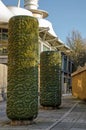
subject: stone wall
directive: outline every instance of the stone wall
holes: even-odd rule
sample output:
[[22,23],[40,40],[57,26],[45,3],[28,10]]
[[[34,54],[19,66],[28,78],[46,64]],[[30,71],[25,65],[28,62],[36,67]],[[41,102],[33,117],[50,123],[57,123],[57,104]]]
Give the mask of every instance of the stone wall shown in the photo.
[[0,101],[7,99],[6,98],[7,84],[7,65],[1,64],[0,65]]

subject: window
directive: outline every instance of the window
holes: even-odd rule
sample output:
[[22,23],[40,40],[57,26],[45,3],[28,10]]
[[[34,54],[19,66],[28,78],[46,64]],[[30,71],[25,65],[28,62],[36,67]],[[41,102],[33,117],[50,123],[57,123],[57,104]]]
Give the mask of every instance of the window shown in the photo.
[[64,71],[67,71],[67,58],[64,58]]
[[43,45],[43,51],[47,51],[51,49],[45,45]]
[[8,38],[8,29],[0,28],[0,55],[7,54],[7,50]]
[[2,29],[2,38],[3,40],[7,40],[8,38],[8,30],[6,29]]

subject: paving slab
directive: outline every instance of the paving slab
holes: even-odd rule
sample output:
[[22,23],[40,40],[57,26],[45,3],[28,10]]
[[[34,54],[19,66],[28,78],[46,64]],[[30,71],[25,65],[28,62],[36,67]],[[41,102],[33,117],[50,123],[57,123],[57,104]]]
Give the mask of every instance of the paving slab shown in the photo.
[[1,102],[0,105],[0,130],[86,130],[86,102],[85,102],[78,100],[70,95],[64,95],[62,98],[62,103],[60,107],[58,108],[60,109],[56,109],[50,110],[40,109],[40,106],[39,108],[39,112],[38,117],[34,120],[33,124],[29,125],[16,126],[12,126],[10,123],[10,120],[7,118],[6,113],[6,102]]
[[86,129],[74,128],[69,129],[72,130],[86,130]]

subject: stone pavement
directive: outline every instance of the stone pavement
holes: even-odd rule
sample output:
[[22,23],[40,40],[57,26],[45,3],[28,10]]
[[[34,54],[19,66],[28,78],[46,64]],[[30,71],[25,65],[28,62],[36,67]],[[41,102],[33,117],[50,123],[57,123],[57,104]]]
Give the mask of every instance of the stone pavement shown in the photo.
[[10,125],[10,120],[7,118],[6,113],[6,102],[0,102],[0,130],[86,130],[86,102],[84,101],[79,100],[75,98],[71,95],[63,95],[62,98],[62,102],[61,106],[57,109],[49,110],[39,109],[39,113],[37,118],[35,119],[33,124],[31,125],[14,126]]

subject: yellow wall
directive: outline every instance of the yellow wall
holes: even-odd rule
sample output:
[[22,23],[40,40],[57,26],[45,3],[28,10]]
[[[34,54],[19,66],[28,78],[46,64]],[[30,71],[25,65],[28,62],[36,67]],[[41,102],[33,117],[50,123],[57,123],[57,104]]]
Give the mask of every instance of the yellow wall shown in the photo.
[[[73,96],[74,96],[81,99],[86,100],[86,69],[82,69],[82,70],[78,72],[78,71],[72,75],[72,92]],[[85,68],[86,68],[86,67],[85,66]]]

